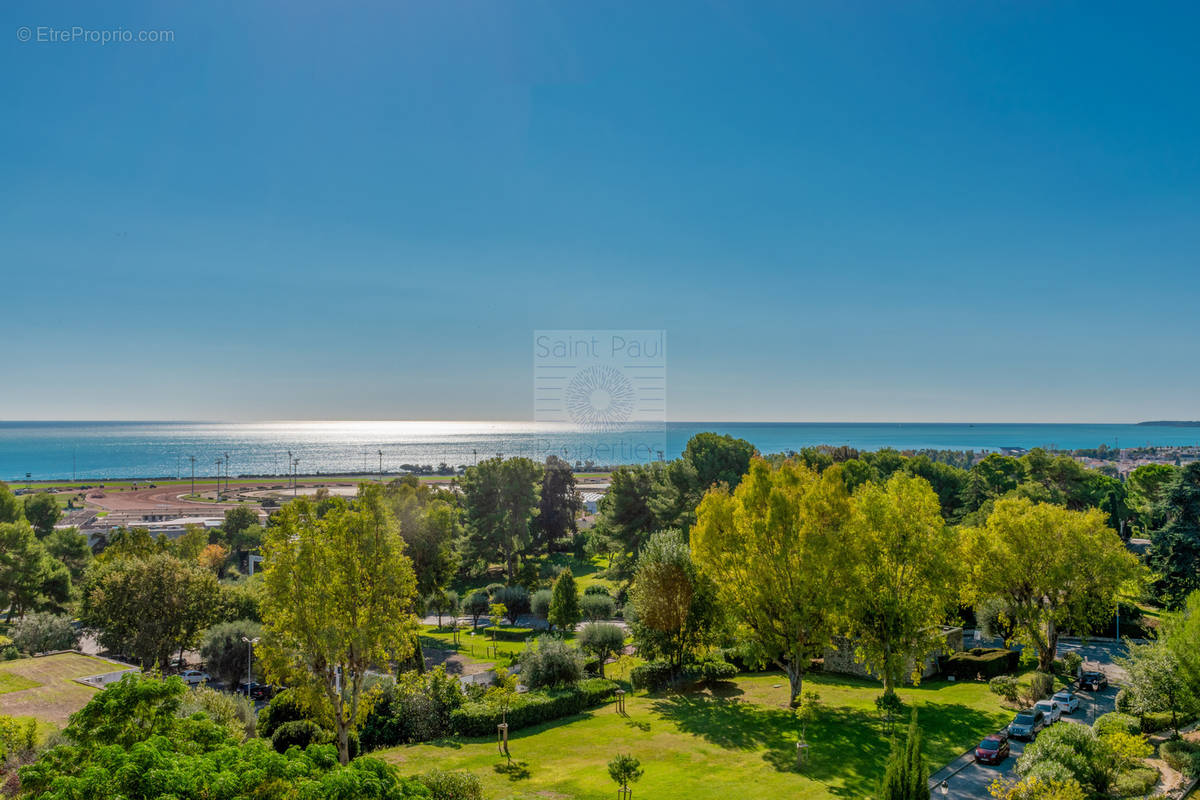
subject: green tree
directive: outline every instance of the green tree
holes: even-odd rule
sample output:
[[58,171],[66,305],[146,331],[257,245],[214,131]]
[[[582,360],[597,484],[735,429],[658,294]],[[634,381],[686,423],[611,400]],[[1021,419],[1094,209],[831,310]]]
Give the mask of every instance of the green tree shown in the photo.
[[1124,688],[1132,695],[1132,710],[1140,716],[1155,712],[1170,712],[1172,716],[1172,728],[1178,736],[1178,713],[1194,711],[1198,699],[1193,695],[1183,667],[1168,642],[1160,640],[1144,644],[1129,643],[1127,656],[1115,660],[1129,673]]
[[917,722],[917,713],[914,707],[907,733],[903,743],[894,742],[892,749],[879,790],[880,800],[928,800],[930,793],[928,785],[928,766],[923,756],[921,732]]
[[259,520],[258,513],[249,505],[238,505],[231,508],[226,509],[222,528],[226,537],[231,541],[250,527],[258,524]]
[[1186,694],[1200,701],[1200,590],[1190,594],[1179,610],[1163,615],[1160,635],[1178,667],[1180,678],[1184,681]]
[[0,481],[0,524],[9,523],[15,523],[23,518],[23,511],[21,503],[5,482]]
[[757,453],[755,447],[746,440],[710,432],[702,432],[693,436],[685,447],[682,458],[694,467],[700,487],[705,490],[717,485],[724,485],[732,492],[749,469],[750,461]]
[[1177,607],[1190,592],[1200,589],[1200,461],[1196,461],[1177,471],[1174,477],[1162,490],[1162,495],[1157,511],[1165,522],[1151,534],[1150,564],[1159,574],[1157,586],[1164,600],[1172,607]]
[[1175,467],[1165,464],[1145,464],[1133,470],[1128,476],[1127,481],[1129,502],[1143,531],[1150,531],[1160,527],[1164,521],[1160,515],[1160,504],[1166,490],[1179,470]]
[[658,467],[648,465],[621,466],[610,473],[610,488],[599,503],[597,528],[616,542],[621,554],[632,553],[636,557],[642,545],[651,533],[659,528],[659,519],[653,507],[653,501],[659,492]]
[[381,487],[363,482],[354,504],[335,497],[322,517],[309,499],[299,499],[284,506],[264,543],[264,578],[262,662],[269,678],[301,690],[312,705],[324,704],[333,720],[340,762],[350,761],[349,738],[370,709],[363,701],[368,670],[394,662],[403,662],[412,656],[417,623],[410,610],[416,594],[416,579],[396,525],[383,500]]
[[99,641],[105,648],[133,656],[145,669],[154,666],[165,667],[172,656],[197,645],[200,634],[214,618],[218,608],[219,586],[213,573],[166,553],[158,553],[143,559],[123,558],[95,562],[85,575],[79,616],[85,626],[97,631]]
[[792,705],[799,702],[803,680],[813,658],[824,652],[844,614],[845,591],[851,585],[845,535],[850,516],[850,504],[839,466],[831,466],[819,475],[799,463],[787,462],[775,468],[756,458],[733,494],[722,488],[708,491],[697,512],[697,523],[692,532],[692,555],[701,571],[713,581],[718,598],[735,623],[746,631],[761,660],[774,662],[788,673]]
[[608,762],[608,769],[610,776],[619,786],[622,792],[629,796],[630,792],[628,784],[636,782],[643,775],[644,771],[640,764],[640,760],[629,754],[619,754]]
[[0,607],[8,606],[8,621],[21,617],[28,611],[41,610],[62,610],[72,594],[70,575],[66,566],[49,555],[29,524],[23,520],[17,522],[0,524]]
[[717,614],[714,585],[711,579],[701,573],[693,560],[691,551],[679,531],[664,531],[651,535],[639,558],[629,596],[634,612],[631,628],[640,653],[643,657],[666,659],[677,672],[689,656],[709,641],[715,631]]
[[[943,517],[949,522],[958,522],[964,511],[960,500],[967,483],[967,471],[958,467],[931,460],[928,455],[920,454],[906,460],[904,470],[907,474],[922,478],[928,481],[939,500]],[[849,489],[857,488],[848,482]]]
[[463,535],[462,512],[452,494],[437,492],[413,478],[390,482],[386,490],[387,502],[398,523],[401,537],[405,540],[405,552],[412,561],[419,595],[425,598],[446,586],[453,578],[460,564],[458,545]]
[[578,595],[574,578],[570,568],[565,568],[554,581],[552,589],[552,597],[548,615],[548,620],[551,625],[560,630],[573,630],[581,618]]
[[442,617],[448,614],[456,618],[461,605],[457,592],[452,590],[436,589],[426,597],[425,606],[426,612],[436,615],[438,628],[442,627]]
[[563,540],[578,531],[576,517],[583,507],[582,499],[576,488],[576,480],[571,466],[562,459],[550,454],[544,464],[539,503],[539,512],[535,519],[534,530],[536,534],[533,544],[535,552],[551,552]]
[[484,559],[497,552],[501,555],[510,583],[517,579],[521,558],[528,553],[532,541],[531,526],[539,507],[543,467],[528,458],[503,459],[496,457],[467,469],[460,483],[467,515],[470,543],[475,557]]
[[50,534],[62,516],[62,511],[53,495],[46,492],[40,492],[35,494],[26,496],[24,500],[24,514],[39,538],[44,538]]
[[1120,588],[1139,575],[1138,564],[1099,510],[1075,511],[1045,503],[1034,503],[1022,497],[998,500],[984,527],[965,531],[971,575],[968,594],[975,601],[998,601],[1020,640],[1037,649],[1040,671],[1051,672],[1057,651],[1059,633],[1066,628],[1084,634],[1112,614]]
[[958,567],[960,560],[956,537],[942,519],[940,501],[926,480],[896,471],[885,486],[865,484],[854,493],[848,539],[855,555],[854,587],[848,592],[849,626],[858,657],[882,679],[887,693],[906,677],[918,681],[928,653],[944,643],[940,627],[957,605],[961,573]]
[[200,653],[210,672],[231,687],[246,679],[249,661],[252,657],[249,644],[242,639],[252,640],[261,637],[262,629],[260,624],[251,620],[242,619],[214,624],[205,631],[200,646]]
[[577,639],[577,643],[582,650],[589,653],[598,660],[600,677],[604,677],[604,667],[606,659],[621,651],[624,645],[625,634],[621,628],[615,624],[598,622],[590,622],[581,627]]
[[27,615],[13,625],[10,632],[13,643],[22,651],[34,654],[52,651],[73,649],[78,645],[79,634],[75,629],[69,616],[43,612],[34,612]]
[[64,564],[67,568],[74,583],[81,580],[87,568],[93,559],[92,551],[88,546],[87,537],[73,528],[56,529],[43,539],[42,543],[48,554]]

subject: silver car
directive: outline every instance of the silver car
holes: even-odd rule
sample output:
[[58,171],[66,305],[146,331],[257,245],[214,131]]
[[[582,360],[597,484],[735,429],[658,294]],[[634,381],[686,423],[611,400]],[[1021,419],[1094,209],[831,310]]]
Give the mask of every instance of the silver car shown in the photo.
[[1056,703],[1064,714],[1071,714],[1077,710],[1080,702],[1078,696],[1068,690],[1064,690],[1053,694],[1052,701]]
[[1054,723],[1061,719],[1062,712],[1061,708],[1054,700],[1042,700],[1035,703],[1034,708],[1044,714],[1048,725]]

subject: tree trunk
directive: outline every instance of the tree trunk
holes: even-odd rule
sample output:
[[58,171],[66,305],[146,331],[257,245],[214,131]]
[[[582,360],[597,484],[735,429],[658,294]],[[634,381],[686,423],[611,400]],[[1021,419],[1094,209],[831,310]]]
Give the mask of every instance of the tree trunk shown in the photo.
[[349,755],[348,736],[348,727],[339,714],[336,721],[337,729],[338,752],[339,762],[343,765],[348,764],[350,759]]
[[790,686],[790,706],[794,708],[799,706],[801,693],[805,672],[800,662],[795,660],[790,660],[783,664],[788,677]]
[[1054,620],[1047,621],[1046,634],[1046,639],[1044,647],[1039,645],[1039,661],[1038,670],[1048,673],[1052,673],[1057,651],[1058,632]]

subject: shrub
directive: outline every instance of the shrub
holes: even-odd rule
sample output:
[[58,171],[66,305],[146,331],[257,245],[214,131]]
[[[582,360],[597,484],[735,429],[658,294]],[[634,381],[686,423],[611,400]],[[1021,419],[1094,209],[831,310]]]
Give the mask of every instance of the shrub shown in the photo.
[[530,601],[531,613],[543,620],[547,619],[549,612],[552,596],[552,592],[548,589],[544,589],[534,592],[531,596]]
[[195,714],[199,713],[223,727],[235,741],[241,741],[254,736],[256,719],[253,703],[243,695],[235,695],[217,691],[206,686],[200,686],[190,691],[184,696],[178,712],[179,717],[190,717]]
[[1112,793],[1119,797],[1127,797],[1144,796],[1148,794],[1158,782],[1159,772],[1151,767],[1139,767],[1119,773],[1112,788]]
[[1164,741],[1159,748],[1159,757],[1172,769],[1178,772],[1188,774],[1197,774],[1192,772],[1196,763],[1197,747],[1190,742],[1180,739]]
[[491,598],[492,603],[503,604],[506,608],[506,615],[511,623],[515,624],[519,615],[530,613],[530,594],[524,586],[509,586],[493,592]]
[[525,642],[533,632],[533,628],[508,626],[494,627],[490,626],[482,630],[489,638],[493,638],[498,641],[521,642]]
[[1117,693],[1115,700],[1115,711],[1125,714],[1134,714],[1133,704],[1134,698],[1131,692],[1125,688],[1121,688]]
[[1016,702],[1019,696],[1019,684],[1016,678],[1010,675],[1000,675],[993,678],[989,681],[989,688],[994,694],[998,695],[1011,702]]
[[573,686],[556,689],[534,691],[514,696],[506,711],[493,702],[468,702],[451,714],[451,726],[456,734],[469,737],[495,737],[497,724],[506,718],[511,731],[572,715],[602,704],[611,698],[618,687],[616,683],[598,678],[581,681]]
[[1098,736],[1104,736],[1119,732],[1134,735],[1140,733],[1140,723],[1136,717],[1118,712],[1111,712],[1102,715],[1093,722],[1093,729]]
[[495,593],[506,588],[505,584],[499,583],[491,583],[486,586],[485,590],[484,590],[489,597],[489,599],[494,597]]
[[942,670],[960,680],[973,680],[980,675],[986,680],[1001,674],[1016,671],[1020,652],[997,648],[988,649],[976,648],[974,650],[955,653],[942,661]]
[[1082,665],[1083,659],[1079,653],[1072,651],[1064,654],[1061,659],[1062,670],[1064,674],[1073,678],[1078,674],[1079,667]]
[[664,689],[670,682],[673,676],[673,671],[671,665],[665,662],[654,661],[644,663],[634,667],[630,674],[630,678],[633,688],[654,692]]
[[1168,711],[1145,713],[1141,718],[1141,732],[1149,734],[1167,730],[1173,728],[1173,722],[1177,722],[1181,727],[1195,719],[1196,714],[1176,713],[1173,718],[1172,712]]
[[568,568],[563,570],[555,580],[552,589],[552,599],[549,614],[549,621],[555,628],[573,630],[580,619],[579,602],[572,571]]
[[583,677],[583,654],[560,639],[544,636],[537,639],[523,651],[519,658],[521,669],[522,682],[531,689],[555,686],[564,686],[574,684]]
[[490,603],[488,594],[483,591],[477,591],[470,594],[463,604],[463,610],[472,617],[472,621],[473,627],[477,625],[480,617],[485,616],[488,612]]
[[277,752],[284,753],[292,746],[297,746],[303,749],[310,745],[323,743],[329,735],[315,723],[310,720],[296,720],[283,723],[277,727],[271,737],[272,744]]
[[1034,672],[1030,678],[1029,689],[1029,694],[1032,699],[1036,701],[1048,697],[1053,693],[1054,681],[1053,676],[1043,672]]
[[721,660],[711,659],[705,659],[685,667],[685,672],[688,676],[710,685],[716,682],[733,679],[738,673],[738,668],[733,664]]
[[614,600],[606,594],[585,594],[578,603],[582,616],[588,620],[595,621],[614,618],[616,608]]
[[288,722],[305,720],[306,715],[295,694],[290,690],[284,690],[276,695],[259,713],[257,724],[257,735],[262,738],[271,738],[279,726]]
[[582,650],[594,656],[598,663],[597,671],[604,678],[604,662],[608,657],[620,652],[624,645],[625,632],[619,626],[609,623],[592,622],[583,626],[578,634],[577,643]]
[[483,800],[484,796],[480,779],[476,776],[468,772],[446,771],[435,769],[417,778],[429,791],[430,800]]
[[11,632],[11,643],[24,652],[33,653],[73,649],[77,646],[79,635],[72,625],[70,617],[44,612],[30,613],[12,625]]
[[450,733],[450,714],[465,702],[465,694],[458,680],[446,674],[444,667],[440,666],[426,673],[407,672],[395,686],[388,687],[374,705],[363,724],[360,735],[363,747],[367,750],[431,740]]
[[594,595],[598,595],[611,597],[611,593],[606,586],[599,584],[590,584],[584,591],[584,596]]

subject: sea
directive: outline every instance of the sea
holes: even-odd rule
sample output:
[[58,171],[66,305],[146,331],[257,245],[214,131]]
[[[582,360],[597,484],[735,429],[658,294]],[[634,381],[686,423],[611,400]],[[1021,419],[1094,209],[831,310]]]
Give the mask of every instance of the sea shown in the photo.
[[1194,446],[1200,444],[1200,427],[1188,425],[939,423],[793,423],[679,422],[606,431],[587,431],[572,426],[530,422],[405,421],[141,422],[0,422],[0,481],[189,477],[213,476],[219,470],[235,477],[298,474],[398,473],[419,465],[470,465],[495,455],[532,457],[543,461],[551,452],[579,465],[608,465],[677,457],[695,432],[710,431],[747,439],[763,453],[787,452],[814,445],[845,445],[864,450],[891,447],[902,450],[933,449],[989,451],[1040,446],[1053,449],[1153,446]]

